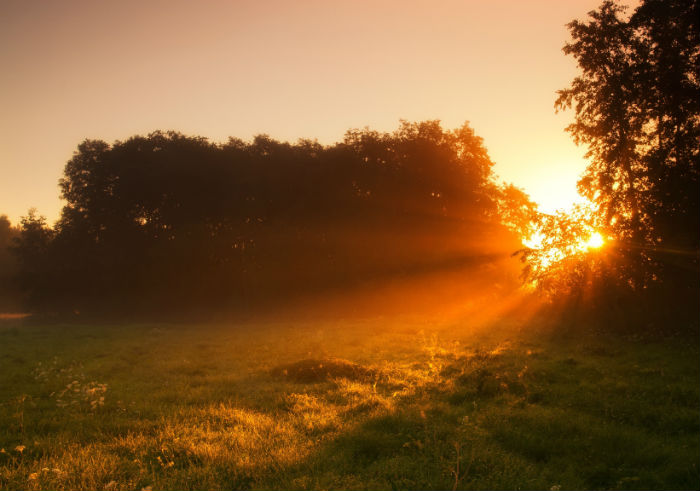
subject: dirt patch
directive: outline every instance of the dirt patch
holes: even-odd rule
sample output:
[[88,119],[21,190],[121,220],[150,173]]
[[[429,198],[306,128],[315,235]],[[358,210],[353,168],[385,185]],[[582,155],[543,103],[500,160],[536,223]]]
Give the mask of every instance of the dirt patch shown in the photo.
[[280,377],[297,382],[306,383],[312,383],[321,382],[332,379],[341,378],[352,380],[371,380],[375,378],[377,373],[376,370],[371,369],[347,360],[339,359],[306,359],[293,363],[279,366],[272,369],[271,374],[276,377]]

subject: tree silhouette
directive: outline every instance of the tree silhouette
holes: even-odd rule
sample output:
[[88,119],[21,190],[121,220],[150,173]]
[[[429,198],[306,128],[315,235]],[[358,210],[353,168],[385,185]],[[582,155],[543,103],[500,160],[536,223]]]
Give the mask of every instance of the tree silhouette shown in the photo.
[[[517,251],[525,263],[524,275],[550,296],[577,308],[569,315],[580,316],[583,296],[588,310],[597,312],[621,327],[668,329],[696,324],[700,303],[700,213],[698,179],[700,172],[700,108],[698,3],[687,0],[645,0],[628,19],[623,16],[625,9],[613,1],[606,1],[596,10],[589,13],[589,20],[569,23],[572,40],[563,50],[577,60],[580,72],[568,88],[558,91],[557,110],[575,107],[575,121],[567,128],[577,143],[587,145],[590,163],[578,184],[579,192],[594,204],[592,213],[579,208],[569,215],[541,216],[538,225],[544,239],[540,248]],[[604,252],[582,250],[583,237],[595,229],[607,237]]]
[[[290,145],[261,134],[249,143],[233,138],[221,145],[173,132],[156,132],[111,144],[92,140],[83,142],[67,164],[60,185],[65,204],[53,236],[49,236],[42,281],[54,282],[53,309],[97,313],[133,312],[140,313],[231,311],[251,303],[282,301],[294,295],[427,272],[447,267],[481,265],[505,257],[520,244],[517,230],[532,204],[520,190],[495,184],[491,161],[481,140],[468,125],[453,131],[444,131],[436,120],[418,123],[403,122],[397,131],[385,134],[369,130],[350,130],[342,142],[327,147],[306,139]],[[30,231],[45,229],[34,217],[22,228],[27,238],[21,245],[22,253],[29,256]],[[25,267],[23,274],[28,289],[44,291],[38,277]],[[37,295],[34,308],[47,308]]]
[[624,9],[613,1],[607,1],[594,11],[587,22],[575,21],[568,24],[573,40],[564,47],[564,53],[574,56],[581,71],[569,88],[560,91],[555,105],[559,110],[575,106],[576,120],[568,129],[577,143],[586,144],[591,162],[579,184],[579,191],[598,206],[601,227],[617,239],[616,248],[621,254],[614,273],[636,291],[660,281],[698,287],[698,250],[700,246],[699,194],[700,108],[698,3],[691,0],[645,0],[628,19],[623,17]]
[[16,257],[10,252],[19,231],[17,227],[13,227],[6,215],[0,215],[0,312],[16,311],[20,309],[20,304],[18,296],[18,288],[14,281],[17,274],[18,267]]
[[27,305],[36,308],[45,309],[53,307],[54,295],[54,289],[57,284],[51,274],[54,270],[51,260],[50,248],[54,233],[46,224],[46,218],[37,214],[36,210],[32,207],[26,216],[21,217],[19,233],[13,240],[13,244],[10,249],[16,257],[18,270],[18,284],[20,289],[26,296],[25,301]]

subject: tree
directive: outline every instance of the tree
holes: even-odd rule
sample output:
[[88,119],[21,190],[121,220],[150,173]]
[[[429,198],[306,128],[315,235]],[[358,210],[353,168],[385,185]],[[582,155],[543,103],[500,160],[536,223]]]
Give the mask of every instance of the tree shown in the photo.
[[453,131],[445,131],[436,120],[417,123],[403,122],[395,132],[383,133],[367,130],[349,130],[343,142],[325,147],[313,141],[280,142],[261,134],[249,143],[234,139],[222,145],[172,132],[156,132],[109,144],[95,139],[82,142],[66,166],[60,186],[65,205],[53,232],[34,213],[25,219],[20,246],[25,284],[34,288],[36,306],[46,299],[47,282],[53,282],[53,310],[79,311],[83,314],[212,312],[230,310],[250,301],[265,300],[446,269],[477,268],[505,258],[519,245],[520,232],[533,205],[519,189],[495,184],[491,162],[483,142],[467,124]]
[[[629,16],[625,16],[625,8],[611,0],[607,0],[584,21],[574,21],[569,24],[572,40],[564,46],[564,52],[576,59],[581,72],[567,88],[559,91],[555,106],[557,110],[575,108],[575,120],[568,128],[576,143],[587,145],[590,163],[578,184],[578,189],[593,205],[592,214],[546,217],[538,224],[545,238],[542,248],[518,251],[526,264],[525,276],[536,281],[541,290],[570,306],[585,306],[589,312],[627,328],[652,327],[656,330],[695,325],[700,307],[700,185],[700,108],[698,2],[690,0],[646,0]],[[607,240],[602,252],[569,254],[557,261],[551,259],[567,248],[580,248],[582,229],[598,230]],[[579,301],[585,296],[588,300],[584,305]]]
[[537,206],[523,190],[511,184],[504,184],[498,187],[497,192],[498,213],[500,217],[501,222],[520,237],[525,238],[531,236],[534,231],[533,226],[538,219]]
[[19,301],[18,289],[15,281],[18,267],[16,258],[11,252],[11,248],[14,240],[19,233],[19,229],[13,226],[6,215],[0,215],[0,312],[14,311],[20,308]]
[[11,250],[17,258],[18,270],[17,276],[19,288],[23,294],[25,307],[31,310],[47,310],[51,308],[55,298],[55,292],[54,288],[58,286],[51,274],[53,270],[51,266],[50,247],[54,234],[52,229],[47,225],[45,217],[37,214],[36,209],[31,208],[26,216],[21,217],[19,233],[13,240]]
[[615,239],[619,261],[614,266],[614,273],[636,292],[662,283],[697,288],[700,241],[699,197],[700,97],[700,39],[698,2],[691,0],[644,0],[629,18],[624,16],[624,8],[609,0],[589,14],[589,21],[574,21],[568,24],[573,40],[565,45],[564,52],[575,58],[581,71],[568,88],[560,91],[555,105],[557,109],[575,108],[575,121],[567,128],[577,143],[587,145],[590,164],[578,185],[578,190],[598,207],[598,226]]

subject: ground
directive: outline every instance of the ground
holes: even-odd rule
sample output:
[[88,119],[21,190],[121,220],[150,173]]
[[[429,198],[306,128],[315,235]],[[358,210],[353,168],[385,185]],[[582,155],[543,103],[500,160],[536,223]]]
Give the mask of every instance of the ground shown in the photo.
[[505,323],[476,331],[464,320],[439,321],[396,316],[389,318],[301,321],[242,321],[208,325],[185,324],[71,325],[10,325],[0,328],[0,489],[390,489],[698,489],[700,485],[700,349],[697,340],[655,340],[605,335],[544,333],[527,324]]

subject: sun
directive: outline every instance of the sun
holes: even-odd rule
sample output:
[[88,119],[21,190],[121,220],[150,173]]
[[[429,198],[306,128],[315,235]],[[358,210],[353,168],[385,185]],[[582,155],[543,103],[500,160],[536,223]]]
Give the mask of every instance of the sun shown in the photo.
[[603,246],[605,242],[603,236],[598,232],[593,232],[589,238],[584,244],[586,249],[597,249]]
[[593,223],[593,210],[591,206],[578,205],[568,212],[560,211],[552,215],[542,214],[538,222],[534,223],[529,237],[523,238],[522,242],[526,249],[524,255],[528,264],[530,274],[535,280],[532,284],[536,284],[543,279],[550,280],[557,276],[565,277],[569,271],[574,271],[580,263],[599,256],[606,243],[606,239]]

